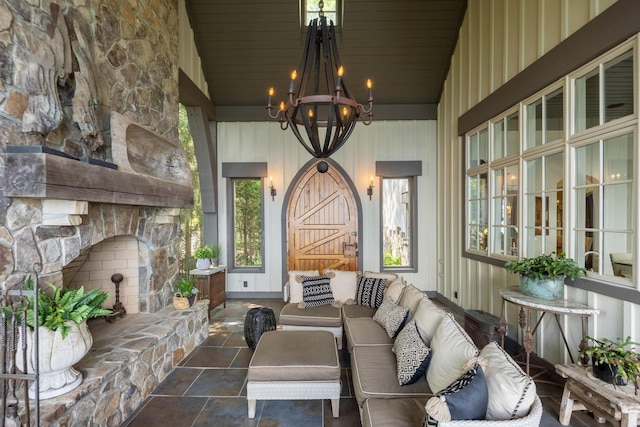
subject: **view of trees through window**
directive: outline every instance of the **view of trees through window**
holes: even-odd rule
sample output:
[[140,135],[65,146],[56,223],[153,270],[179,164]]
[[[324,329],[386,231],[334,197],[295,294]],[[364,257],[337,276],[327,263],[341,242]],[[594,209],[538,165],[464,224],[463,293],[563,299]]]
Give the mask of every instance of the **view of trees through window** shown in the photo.
[[192,176],[192,183],[194,195],[194,205],[193,209],[181,209],[180,214],[180,257],[183,270],[188,270],[195,267],[195,261],[192,256],[193,249],[199,246],[202,234],[202,211],[201,196],[198,169],[193,140],[190,133],[187,112],[184,106],[180,103],[179,110],[178,130],[180,146],[187,154]]
[[408,178],[383,178],[383,213],[382,217],[383,233],[383,267],[400,266],[406,267],[411,265],[410,250],[411,223],[410,218],[410,187]]
[[249,179],[233,179],[234,201],[234,238],[235,246],[234,250],[236,267],[262,267],[262,186],[261,179],[257,178]]

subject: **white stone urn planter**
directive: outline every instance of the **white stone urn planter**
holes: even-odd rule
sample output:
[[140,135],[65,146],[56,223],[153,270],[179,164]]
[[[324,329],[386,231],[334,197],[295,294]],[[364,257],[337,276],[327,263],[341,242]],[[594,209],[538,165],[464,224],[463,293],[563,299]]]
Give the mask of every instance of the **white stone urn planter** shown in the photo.
[[[72,367],[88,353],[94,341],[85,321],[79,324],[69,321],[71,329],[67,337],[63,339],[60,330],[53,331],[43,326],[38,327],[39,349],[39,399],[49,399],[67,393],[81,384],[82,380],[82,374]],[[34,363],[35,357],[33,343],[33,332],[28,328],[27,333],[27,368],[30,373],[35,372]],[[24,362],[22,358],[22,352],[18,350],[16,363],[19,369],[24,369]],[[35,396],[35,381],[29,388],[28,395],[32,400]],[[19,349],[22,343],[22,335],[20,341]]]

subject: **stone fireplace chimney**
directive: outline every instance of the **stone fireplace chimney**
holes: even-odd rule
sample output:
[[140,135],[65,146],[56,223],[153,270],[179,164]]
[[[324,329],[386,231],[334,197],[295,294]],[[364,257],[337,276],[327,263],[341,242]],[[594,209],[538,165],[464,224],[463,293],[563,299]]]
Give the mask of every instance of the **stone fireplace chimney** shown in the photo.
[[98,276],[106,278],[102,287],[112,292],[111,274],[131,268],[128,262],[102,263],[101,273],[91,277],[92,248],[108,246],[117,252],[121,242],[128,254],[135,253],[135,270],[129,270],[129,285],[136,281],[138,312],[156,312],[169,303],[178,267],[179,208],[191,208],[193,198],[188,160],[178,141],[178,76],[177,3],[172,0],[141,2],[88,0],[84,2],[60,0],[53,2],[2,2],[0,11],[0,284],[8,288],[22,285],[27,275],[35,275],[41,285],[49,282],[59,285],[92,287],[99,285]]

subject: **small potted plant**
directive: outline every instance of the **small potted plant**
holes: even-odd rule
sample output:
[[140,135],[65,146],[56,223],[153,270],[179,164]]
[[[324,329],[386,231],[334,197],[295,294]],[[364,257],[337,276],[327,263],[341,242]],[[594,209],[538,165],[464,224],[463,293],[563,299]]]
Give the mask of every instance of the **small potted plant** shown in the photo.
[[553,300],[562,298],[564,294],[563,290],[565,277],[570,277],[573,281],[581,274],[586,274],[586,270],[578,265],[573,259],[567,258],[565,253],[557,254],[553,252],[550,254],[543,254],[533,258],[524,258],[517,260],[509,261],[504,265],[507,271],[520,274],[520,289],[524,294],[548,300]]
[[619,338],[615,341],[605,338],[597,339],[587,336],[587,340],[594,343],[580,351],[580,358],[586,356],[592,359],[593,374],[601,380],[614,385],[624,385],[631,382],[634,386],[636,396],[640,387],[640,354],[636,352],[632,346],[640,346],[640,343],[632,342],[630,336],[623,340]]
[[211,259],[214,255],[213,250],[210,246],[204,245],[199,247],[194,251],[194,255],[196,259],[196,268],[199,269],[204,270],[208,269],[211,265]]
[[195,278],[185,277],[183,276],[178,279],[175,289],[175,292],[173,298],[173,304],[176,309],[183,309],[187,308],[191,306],[195,303],[199,290],[195,285],[196,283]]
[[221,249],[220,245],[216,243],[217,244],[212,244],[210,247],[212,250],[211,265],[215,267],[219,266],[219,261]]

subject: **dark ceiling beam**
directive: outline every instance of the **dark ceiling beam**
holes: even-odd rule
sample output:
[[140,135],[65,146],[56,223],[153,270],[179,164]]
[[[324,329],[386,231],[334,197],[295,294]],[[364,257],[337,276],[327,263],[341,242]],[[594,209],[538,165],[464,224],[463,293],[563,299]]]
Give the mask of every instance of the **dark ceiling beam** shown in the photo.
[[215,107],[213,103],[198,87],[187,75],[181,68],[179,71],[179,99],[180,103],[186,106],[200,106],[209,121],[216,121],[215,111]]

